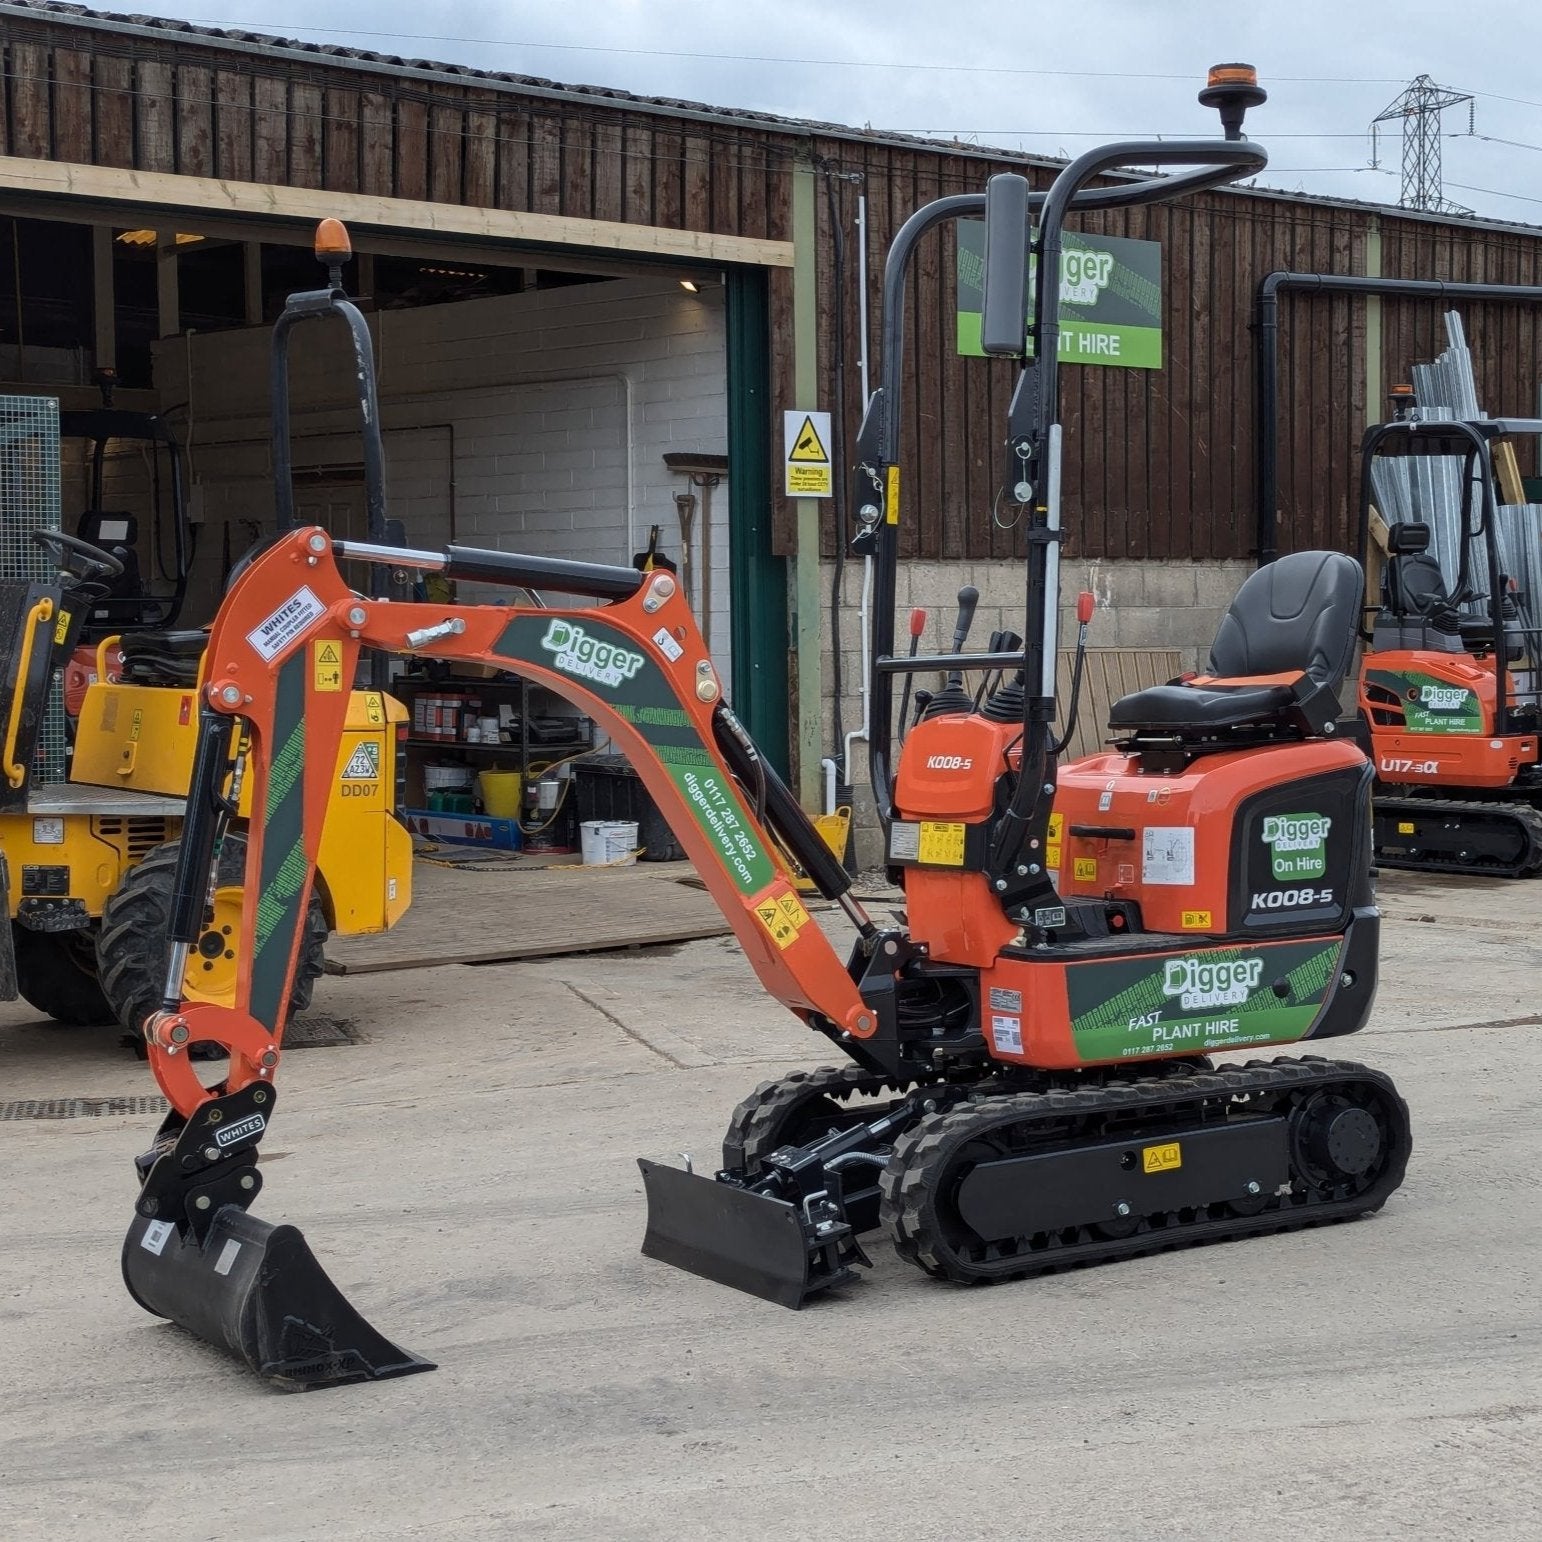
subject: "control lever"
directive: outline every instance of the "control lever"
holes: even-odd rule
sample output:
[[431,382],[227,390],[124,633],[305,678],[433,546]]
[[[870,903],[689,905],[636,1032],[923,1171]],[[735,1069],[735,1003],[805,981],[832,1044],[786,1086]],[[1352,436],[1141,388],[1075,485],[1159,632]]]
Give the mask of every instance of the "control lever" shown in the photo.
[[[916,607],[911,610],[909,620],[910,643],[908,657],[913,659],[917,653],[927,620],[927,613],[924,608]],[[902,742],[908,727],[908,713],[914,673],[907,673],[903,685],[899,715],[900,735]]]
[[[925,714],[928,718],[948,713],[966,713],[972,710],[973,702],[963,687],[963,668],[954,668],[947,673],[945,687],[930,699]],[[958,591],[958,613],[950,650],[954,654],[962,653],[979,599],[979,591],[972,585],[966,585]]]

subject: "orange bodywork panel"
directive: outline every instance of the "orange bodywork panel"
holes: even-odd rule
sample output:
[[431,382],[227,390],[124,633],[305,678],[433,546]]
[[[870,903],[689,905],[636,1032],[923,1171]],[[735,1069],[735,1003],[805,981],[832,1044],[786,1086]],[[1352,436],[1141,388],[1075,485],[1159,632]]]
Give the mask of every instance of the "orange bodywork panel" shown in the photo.
[[[1366,655],[1360,676],[1359,697],[1362,713],[1370,725],[1377,776],[1383,782],[1456,788],[1502,788],[1512,783],[1521,767],[1538,761],[1538,735],[1494,732],[1497,721],[1496,661],[1427,650],[1390,650]],[[1507,673],[1507,694],[1513,695],[1516,685],[1513,673]]]
[[[225,1045],[231,1056],[226,1092],[274,1077],[291,985],[350,699],[340,682],[354,678],[360,648],[508,667],[573,702],[624,751],[736,933],[747,959],[766,988],[799,1016],[816,1012],[857,1037],[871,1036],[876,1026],[842,960],[803,906],[785,862],[745,801],[716,742],[714,722],[722,694],[707,648],[675,579],[665,570],[643,576],[636,594],[601,605],[570,608],[406,603],[361,598],[338,571],[330,536],[314,527],[292,532],[251,562],[229,590],[210,634],[203,705],[238,719],[246,731],[252,816],[245,881],[254,903],[245,906],[235,1007],[199,1006],[194,1037]],[[182,1050],[195,1010],[163,1015],[146,1027],[152,1068],[173,1105],[186,1116],[211,1095],[192,1073]]]

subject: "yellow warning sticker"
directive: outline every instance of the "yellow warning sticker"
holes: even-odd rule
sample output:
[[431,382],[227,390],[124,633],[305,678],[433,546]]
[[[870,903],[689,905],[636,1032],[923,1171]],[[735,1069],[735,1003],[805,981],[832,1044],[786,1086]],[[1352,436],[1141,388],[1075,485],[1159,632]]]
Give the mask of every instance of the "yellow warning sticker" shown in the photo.
[[140,738],[143,724],[143,709],[135,708],[132,715],[130,737],[131,742],[138,742]]
[[1207,931],[1212,929],[1212,912],[1208,910],[1183,910],[1181,917],[1181,928],[1187,930],[1198,930]]
[[[799,927],[784,909],[782,904],[776,897],[757,902],[755,907],[757,915],[779,949],[785,950],[798,938]],[[802,910],[801,904],[797,909]]]
[[1096,859],[1092,858],[1076,857],[1073,862],[1074,879],[1078,881],[1091,882],[1096,881],[1098,868]]
[[1399,821],[1397,825],[1398,834],[1411,835],[1416,833],[1416,825],[1412,822]]
[[918,845],[918,860],[925,864],[962,867],[965,859],[965,840],[966,826],[960,822],[921,821],[919,826]]
[[365,694],[364,701],[367,720],[371,725],[379,725],[385,721],[385,711],[382,697],[379,693],[371,692]]
[[788,893],[781,896],[778,902],[783,915],[799,931],[811,918],[795,894]]
[[54,645],[58,647],[63,645],[67,635],[71,619],[71,614],[68,610],[60,609],[54,635]]
[[1064,823],[1064,815],[1059,812],[1052,812],[1049,820],[1046,843],[1046,865],[1051,869],[1059,871],[1062,861],[1062,843]]
[[1164,1172],[1178,1169],[1182,1166],[1180,1142],[1172,1142],[1159,1145],[1145,1147],[1142,1151],[1143,1173],[1150,1174]]
[[805,413],[801,427],[797,432],[787,457],[790,462],[828,464],[830,458],[811,415]]
[[900,493],[900,469],[898,465],[888,467],[885,501],[886,513],[886,524],[899,525]]
[[343,687],[342,655],[340,646],[336,641],[321,639],[313,642],[313,669],[314,689],[319,692],[340,692]]

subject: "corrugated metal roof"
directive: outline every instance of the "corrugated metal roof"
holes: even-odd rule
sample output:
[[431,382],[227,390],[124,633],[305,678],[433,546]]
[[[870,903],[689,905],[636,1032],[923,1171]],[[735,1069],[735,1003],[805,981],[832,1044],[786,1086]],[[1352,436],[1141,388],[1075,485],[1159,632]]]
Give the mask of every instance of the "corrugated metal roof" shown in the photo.
[[[101,11],[59,0],[0,0],[0,20],[12,15],[145,37],[197,43],[270,57],[275,54],[303,61],[410,77],[427,83],[456,81],[482,88],[599,107],[756,129],[766,133],[899,146],[930,153],[1054,168],[1066,164],[1061,159],[1032,153],[783,116],[671,98],[644,96],[611,87],[566,84],[546,79],[239,30],[209,27],[182,20]],[[1454,218],[1371,201],[1258,187],[1230,187],[1221,191],[1287,202],[1345,208],[1377,215],[1469,229],[1489,229],[1537,236],[1542,226],[1484,216]]]

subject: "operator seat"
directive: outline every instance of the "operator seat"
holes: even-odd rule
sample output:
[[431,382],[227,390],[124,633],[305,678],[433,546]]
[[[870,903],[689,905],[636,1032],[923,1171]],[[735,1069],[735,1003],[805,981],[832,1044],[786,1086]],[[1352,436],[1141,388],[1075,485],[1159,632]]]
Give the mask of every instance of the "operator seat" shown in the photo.
[[1432,530],[1425,522],[1399,521],[1388,530],[1388,558],[1383,577],[1383,605],[1373,626],[1372,650],[1415,649],[1460,653],[1464,651],[1462,620],[1448,590],[1439,563],[1429,551]]
[[1310,551],[1287,555],[1249,575],[1220,623],[1204,675],[1126,695],[1112,705],[1108,722],[1122,742],[1154,736],[1168,742],[1181,741],[1194,751],[1213,750],[1261,738],[1310,736],[1321,732],[1339,716],[1338,692],[1354,658],[1365,579],[1359,562],[1339,552]]
[[118,640],[122,655],[121,680],[130,684],[187,688],[196,686],[202,658],[208,642],[208,630],[183,630],[124,632]]

